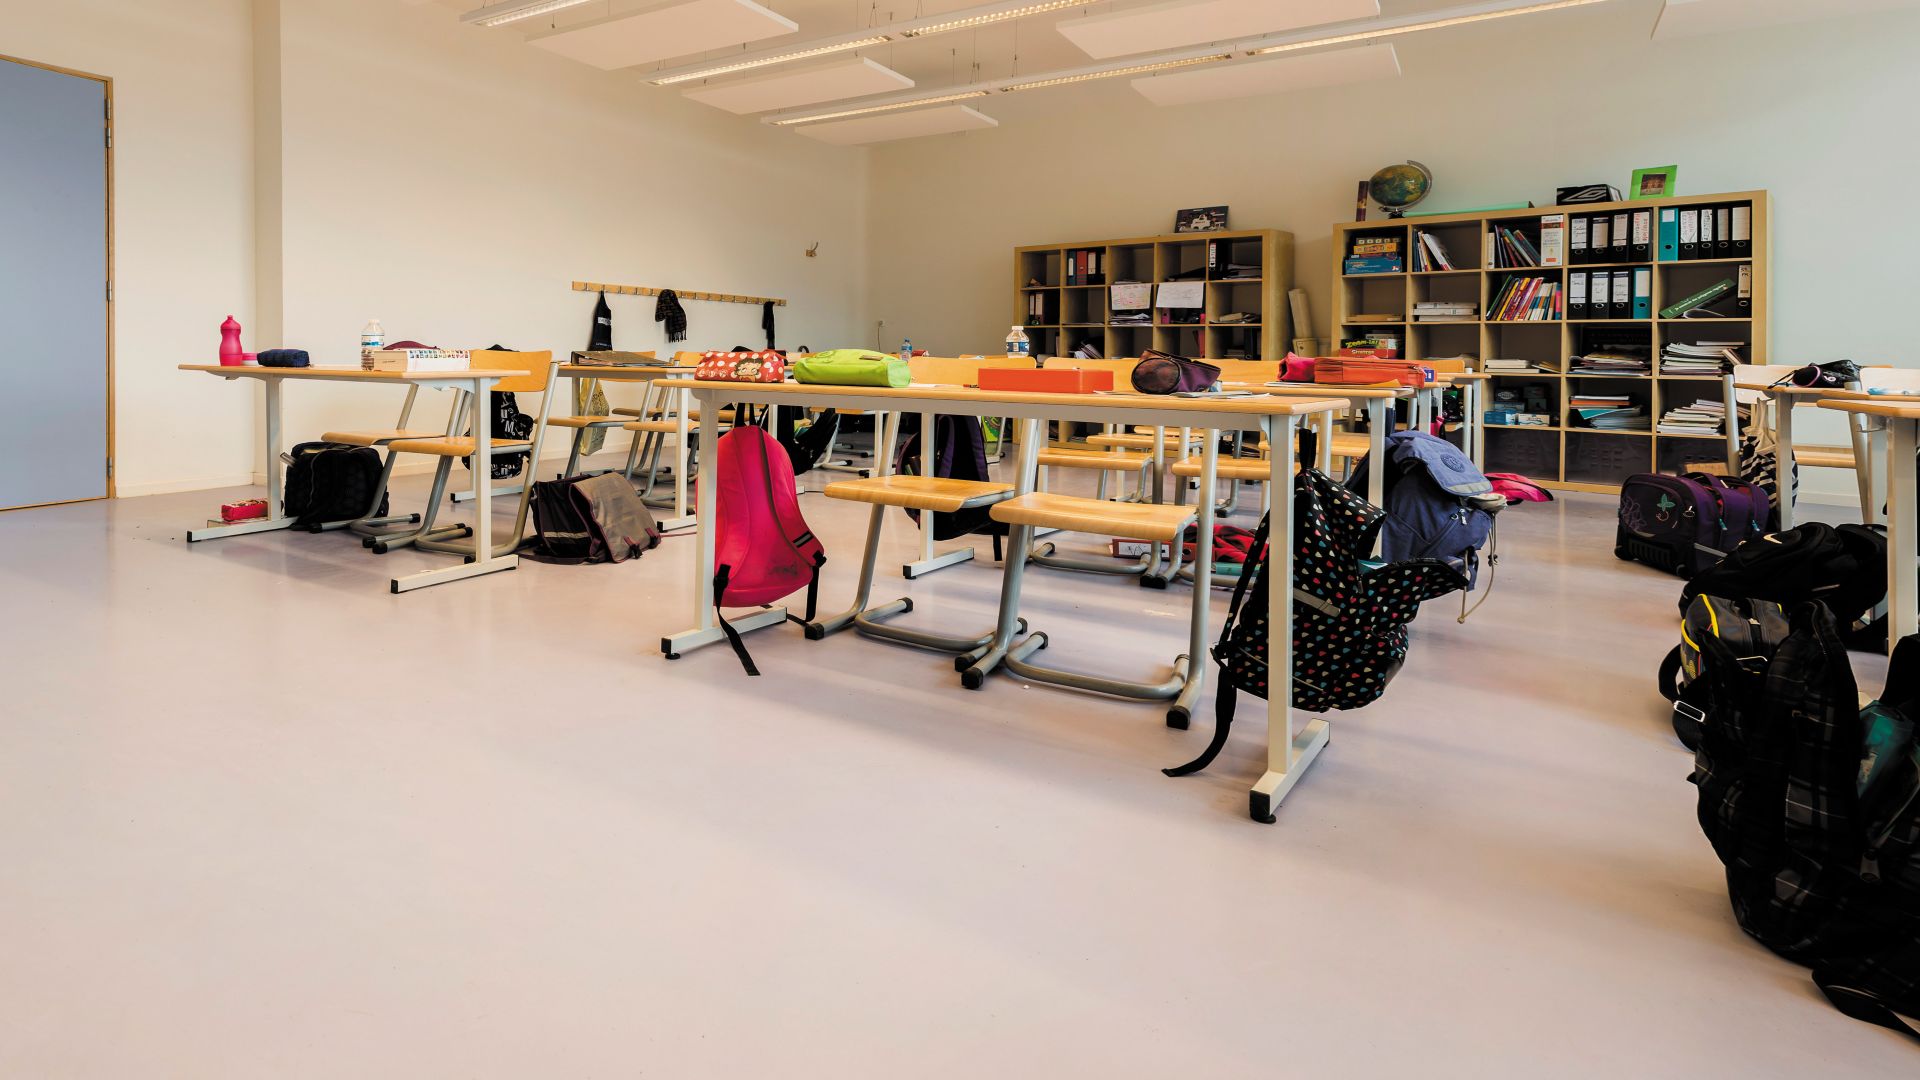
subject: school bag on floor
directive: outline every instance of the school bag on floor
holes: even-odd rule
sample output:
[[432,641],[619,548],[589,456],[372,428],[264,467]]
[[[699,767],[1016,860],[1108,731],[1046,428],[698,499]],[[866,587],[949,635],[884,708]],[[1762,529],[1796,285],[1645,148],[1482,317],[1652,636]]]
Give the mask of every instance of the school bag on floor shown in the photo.
[[1845,1014],[1920,1038],[1895,1012],[1920,1016],[1920,747],[1914,742],[1915,718],[1920,709],[1920,638],[1902,639],[1893,655],[1882,698],[1862,710],[1837,622],[1823,604],[1802,603],[1789,610],[1789,634],[1774,647],[1747,655],[1715,634],[1701,638],[1702,678],[1709,690],[1692,781],[1698,788],[1698,821],[1725,868],[1732,909],[1741,929],[1779,955],[1811,967],[1816,985]]
[[[978,418],[943,414],[935,416],[934,475],[941,478],[980,482],[990,481],[983,429]],[[945,541],[972,534],[988,534],[994,538],[997,559],[1000,537],[1007,535],[1008,527],[991,519],[989,506],[948,513],[933,513],[933,538]],[[921,434],[917,427],[917,416],[909,416],[909,423],[916,424],[895,453],[894,472],[899,475],[918,476],[921,465]],[[907,508],[906,513],[917,525],[922,523],[921,511]]]
[[662,537],[651,513],[620,472],[536,482],[532,494],[532,515],[536,533],[534,547],[525,554],[535,560],[569,564],[620,562],[636,557],[659,544]]
[[716,618],[748,676],[760,675],[740,635],[719,611],[724,607],[766,607],[802,589],[806,590],[805,617],[791,621],[809,622],[815,617],[819,568],[825,561],[824,548],[801,514],[791,462],[774,436],[758,426],[736,426],[717,441],[716,548],[713,586]]
[[[1382,565],[1366,560],[1386,514],[1323,472],[1307,468],[1296,475],[1294,491],[1293,674],[1292,705],[1309,711],[1354,710],[1377,700],[1404,662],[1408,647],[1407,626],[1423,602],[1468,587],[1463,572],[1439,559],[1420,559]],[[1263,518],[1250,545],[1256,553],[1236,583],[1225,625],[1212,653],[1218,667],[1215,731],[1207,748],[1192,762],[1163,771],[1172,777],[1201,771],[1220,753],[1229,735],[1239,691],[1264,700],[1268,695],[1268,628],[1269,518]]]
[[1721,560],[1691,577],[1679,597],[1679,609],[1684,616],[1695,598],[1702,595],[1759,599],[1784,604],[1818,601],[1826,605],[1840,623],[1844,639],[1854,648],[1879,652],[1886,647],[1886,540],[1884,527],[1848,524],[1834,526],[1812,521],[1788,530],[1766,534],[1743,542]]
[[[366,514],[378,490],[383,472],[381,453],[373,448],[323,441],[299,443],[281,457],[287,467],[283,489],[283,514],[294,519],[295,527],[317,526],[326,523],[357,519]],[[373,516],[385,516],[388,511],[388,497],[383,493]]]
[[1758,485],[1702,473],[1690,473],[1683,476],[1651,473],[1630,476],[1622,486],[1618,510],[1615,556],[1625,561],[1635,561],[1687,578],[1719,562],[1739,544],[1770,531],[1778,520],[1770,491]]
[[810,424],[796,430],[790,437],[779,440],[787,454],[793,471],[797,475],[810,471],[829,453],[838,436],[840,428],[840,416],[837,411],[828,410],[814,416]]

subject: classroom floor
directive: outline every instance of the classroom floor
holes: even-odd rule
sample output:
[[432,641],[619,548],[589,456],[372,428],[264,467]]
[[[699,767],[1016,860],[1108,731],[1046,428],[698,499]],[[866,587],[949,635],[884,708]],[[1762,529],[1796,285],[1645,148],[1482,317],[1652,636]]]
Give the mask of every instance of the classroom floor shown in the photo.
[[[1172,732],[1156,709],[996,679],[968,694],[944,658],[845,635],[813,644],[789,626],[750,638],[765,677],[749,681],[723,646],[664,662],[657,639],[689,624],[689,538],[617,567],[546,565],[393,597],[387,577],[446,560],[407,552],[376,560],[342,534],[253,536],[187,546],[181,532],[223,499],[207,492],[0,514],[5,720],[0,726],[0,1075],[24,1077],[1057,1077],[1913,1076],[1913,1048],[1829,1009],[1802,970],[1747,940],[1735,926],[1652,675],[1674,635],[1677,581],[1612,558],[1612,500],[1582,495],[1505,514],[1494,598],[1464,627],[1441,600],[1421,615],[1409,664],[1381,704],[1334,718],[1332,743],[1270,827],[1244,816],[1265,733],[1253,709],[1211,772],[1176,782],[1158,773],[1204,744],[1212,718]],[[1127,581],[1034,570],[1025,613],[1054,639],[1046,661],[1108,670],[1153,668],[1179,650],[1185,591],[1148,592]],[[968,628],[989,623],[999,575],[985,562],[879,589]],[[802,503],[830,553],[825,605],[847,599],[866,511],[809,494]],[[912,535],[890,517],[886,564],[906,558]],[[1863,684],[1877,685],[1885,666],[1860,656]]]

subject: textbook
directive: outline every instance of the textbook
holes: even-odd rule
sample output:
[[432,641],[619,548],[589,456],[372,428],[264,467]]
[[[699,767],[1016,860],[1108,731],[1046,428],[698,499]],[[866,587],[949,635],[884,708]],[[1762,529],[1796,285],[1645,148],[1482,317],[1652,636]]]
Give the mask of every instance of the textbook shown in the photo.
[[1660,318],[1671,319],[1683,317],[1689,313],[1710,303],[1734,289],[1734,280],[1724,279],[1718,283],[1660,310]]

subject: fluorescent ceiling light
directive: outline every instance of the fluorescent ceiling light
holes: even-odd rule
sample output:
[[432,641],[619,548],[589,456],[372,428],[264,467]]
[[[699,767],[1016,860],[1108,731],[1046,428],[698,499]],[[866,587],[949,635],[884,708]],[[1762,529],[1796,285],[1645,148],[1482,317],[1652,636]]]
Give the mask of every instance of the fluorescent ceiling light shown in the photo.
[[749,60],[724,64],[662,77],[652,80],[652,85],[665,86],[715,77],[815,57],[884,44],[892,39],[885,35],[875,35]]
[[1401,73],[1393,44],[1374,44],[1357,48],[1296,56],[1284,56],[1136,80],[1132,87],[1157,105],[1171,106],[1397,78]]
[[1200,0],[1196,2],[1173,2],[1060,21],[1055,29],[1085,53],[1099,60],[1217,42],[1234,41],[1284,31],[1371,18],[1380,15],[1379,0]]
[[1221,53],[1201,56],[1147,63],[1099,71],[1087,72],[1015,83],[998,88],[1003,92],[1028,90],[1136,74],[1141,74],[1205,64],[1216,63],[1232,59],[1234,53]]
[[461,17],[461,21],[491,28],[576,6],[588,2],[588,0],[523,0],[517,3],[511,2],[487,6],[467,13]]
[[560,31],[527,39],[530,44],[599,68],[612,70],[793,33],[798,24],[750,0],[684,0],[680,2],[570,27]]
[[902,31],[904,37],[924,37],[955,30],[970,29],[1001,22],[1088,4],[1091,0],[1050,0],[1046,2],[1031,3],[1001,11],[944,20],[927,25],[918,25]]
[[913,87],[915,81],[866,57],[851,57],[805,68],[767,73],[757,77],[685,90],[684,97],[741,115],[903,91]]
[[1914,6],[1915,0],[1823,0],[1815,4],[1808,0],[1667,0],[1651,35],[1657,40],[1723,33],[1742,29],[1864,14]]
[[800,135],[821,141],[841,145],[855,145],[991,128],[999,125],[996,120],[966,106],[949,105],[944,107],[913,112],[865,117],[815,125],[797,129]]
[[776,126],[788,126],[856,117],[989,96],[989,91],[981,89],[955,93],[819,114],[796,117],[785,117],[769,121]]
[[1552,0],[1552,2],[1500,9],[1396,26],[1392,26],[1327,37],[1281,44],[1252,50],[1255,55],[1266,55],[1364,41],[1490,21],[1499,19],[1604,3],[1611,0]]

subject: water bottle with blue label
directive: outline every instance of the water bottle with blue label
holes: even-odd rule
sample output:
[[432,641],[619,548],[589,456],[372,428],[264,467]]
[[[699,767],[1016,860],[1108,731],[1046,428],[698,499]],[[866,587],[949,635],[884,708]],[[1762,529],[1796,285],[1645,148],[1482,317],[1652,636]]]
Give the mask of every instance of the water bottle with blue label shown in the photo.
[[1026,358],[1031,356],[1031,342],[1022,327],[1016,324],[1012,326],[1011,331],[1005,340],[1006,348],[1006,355],[1010,358]]

